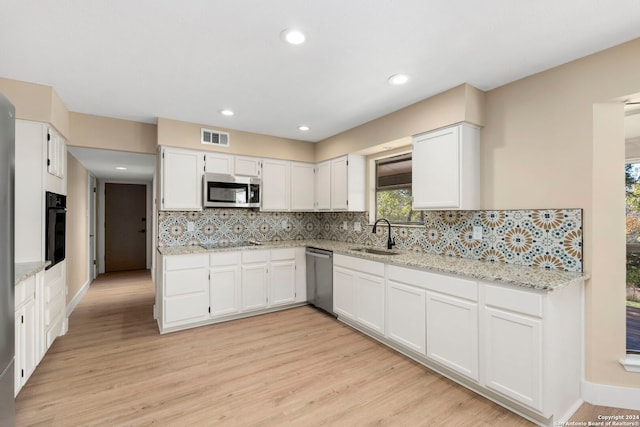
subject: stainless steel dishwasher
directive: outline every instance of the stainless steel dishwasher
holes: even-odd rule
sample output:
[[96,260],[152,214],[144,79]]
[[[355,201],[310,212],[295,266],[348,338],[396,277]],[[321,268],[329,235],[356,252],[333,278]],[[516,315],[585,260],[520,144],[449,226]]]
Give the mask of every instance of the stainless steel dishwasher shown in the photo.
[[306,248],[307,294],[307,298],[308,302],[316,307],[321,309],[334,316],[333,307],[333,252],[316,248]]

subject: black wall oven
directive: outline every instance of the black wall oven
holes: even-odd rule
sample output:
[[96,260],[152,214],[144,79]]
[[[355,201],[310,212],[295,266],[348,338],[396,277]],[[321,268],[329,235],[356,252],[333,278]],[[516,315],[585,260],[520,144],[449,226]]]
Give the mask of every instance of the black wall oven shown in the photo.
[[52,262],[47,268],[48,269],[65,259],[66,210],[66,196],[46,191],[45,196],[46,200],[45,219],[45,260]]

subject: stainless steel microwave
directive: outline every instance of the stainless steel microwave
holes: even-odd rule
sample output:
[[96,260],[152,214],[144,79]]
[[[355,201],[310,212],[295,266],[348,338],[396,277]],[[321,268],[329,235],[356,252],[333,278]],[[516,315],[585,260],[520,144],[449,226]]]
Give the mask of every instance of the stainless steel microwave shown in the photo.
[[261,182],[260,178],[229,175],[227,174],[205,173],[203,179],[203,207],[232,207],[247,208],[260,207],[260,190]]

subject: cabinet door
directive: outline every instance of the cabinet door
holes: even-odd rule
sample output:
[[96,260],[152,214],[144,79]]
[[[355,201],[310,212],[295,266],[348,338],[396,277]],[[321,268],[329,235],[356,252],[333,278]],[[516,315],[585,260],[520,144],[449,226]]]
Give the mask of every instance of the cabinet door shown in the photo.
[[348,210],[348,166],[347,157],[345,156],[331,161],[331,210]]
[[417,352],[425,355],[426,317],[425,310],[426,306],[425,299],[425,290],[392,281],[388,281],[387,290],[387,295],[388,301],[387,308],[388,312],[387,317],[387,337]]
[[484,307],[484,352],[483,363],[485,386],[514,400],[537,410],[542,410],[542,320],[512,313],[489,307]]
[[327,161],[328,162],[319,163],[316,168],[315,181],[315,197],[316,203],[315,208],[319,210],[327,210],[331,209],[331,162]]
[[232,174],[234,173],[234,156],[232,155],[220,153],[206,153],[205,156],[205,172],[209,173]]
[[163,148],[162,153],[162,198],[161,205],[163,210],[202,210],[202,193],[201,195],[204,156],[200,152],[184,150],[170,149]]
[[456,371],[474,380],[478,381],[478,308],[477,303],[428,291],[426,295],[426,318],[427,332],[426,352],[427,357]]
[[259,177],[261,176],[261,166],[260,159],[256,158],[249,157],[235,156],[234,169],[234,173],[237,175]]
[[238,313],[240,310],[240,297],[241,275],[240,264],[227,266],[210,268],[210,304],[212,317],[218,317]]
[[307,210],[305,211],[314,210],[315,190],[314,192],[315,183],[314,164],[292,162],[291,165],[291,187],[291,210],[298,211]]
[[413,159],[412,178],[413,209],[459,208],[460,202],[460,166],[459,127],[453,127],[413,137]]
[[333,300],[334,312],[339,315],[354,320],[356,319],[356,286],[355,288],[356,276],[354,271],[337,266],[334,266],[333,273]]
[[251,311],[266,308],[268,303],[267,298],[267,263],[260,263],[258,264],[252,264],[242,265],[242,284],[241,288],[242,302],[241,306],[243,311]]
[[21,388],[27,381],[35,369],[37,364],[36,341],[36,328],[35,303],[32,297],[15,313],[15,348],[14,371],[14,394],[17,395]]
[[208,268],[204,267],[170,271],[165,271],[164,296],[164,323],[169,327],[193,323],[204,320],[209,319],[209,273]]
[[270,305],[273,306],[292,303],[295,302],[296,294],[296,285],[295,281],[296,277],[296,267],[295,260],[288,260],[284,261],[270,262]]
[[291,184],[290,171],[290,163],[286,161],[282,161],[269,159],[262,160],[262,191],[261,210],[268,210],[272,211],[283,210],[288,210],[290,202],[290,188]]
[[364,273],[358,273],[356,283],[356,297],[357,307],[356,309],[357,321],[361,324],[381,334],[384,334],[385,303],[384,302],[385,293],[384,278]]

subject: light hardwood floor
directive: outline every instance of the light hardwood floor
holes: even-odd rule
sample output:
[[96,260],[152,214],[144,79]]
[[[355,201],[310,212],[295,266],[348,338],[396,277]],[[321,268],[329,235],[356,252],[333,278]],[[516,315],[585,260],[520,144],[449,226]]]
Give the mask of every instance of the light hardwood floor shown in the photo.
[[[153,290],[148,272],[106,274],[96,280],[72,315],[68,335],[58,338],[16,400],[16,421],[18,426],[83,426],[156,425],[194,426],[225,425],[294,425],[299,426],[322,425],[354,426],[367,425],[430,426],[525,426],[531,423],[444,378],[310,307],[304,307],[160,336],[152,316]],[[595,412],[584,416],[604,415],[612,408],[582,407]],[[632,412],[613,410],[615,414]]]

